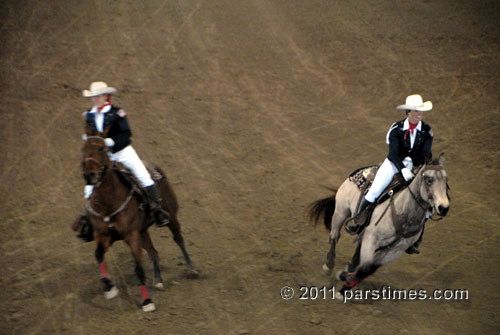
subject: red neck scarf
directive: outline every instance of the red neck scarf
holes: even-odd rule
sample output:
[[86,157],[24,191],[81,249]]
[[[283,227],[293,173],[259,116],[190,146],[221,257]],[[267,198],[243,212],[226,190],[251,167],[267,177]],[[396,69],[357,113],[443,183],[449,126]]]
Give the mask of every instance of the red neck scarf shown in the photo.
[[405,131],[404,135],[404,139],[406,139],[407,134],[410,130],[411,131],[411,135],[413,135],[414,131],[416,128],[418,124],[418,122],[416,123],[412,123],[408,120],[409,125],[409,129]]
[[111,102],[107,102],[107,103],[101,106],[102,107],[97,107],[98,112],[101,112],[103,108],[104,109],[106,106],[110,106],[111,104]]
[[409,130],[410,130],[412,135],[413,135],[414,129],[417,127],[418,123],[419,122],[415,123],[411,123],[409,120]]

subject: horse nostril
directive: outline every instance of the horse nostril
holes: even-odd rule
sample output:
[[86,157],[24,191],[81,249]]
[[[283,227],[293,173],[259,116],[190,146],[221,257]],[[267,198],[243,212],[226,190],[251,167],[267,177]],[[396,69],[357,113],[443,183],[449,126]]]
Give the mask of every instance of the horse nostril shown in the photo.
[[446,216],[447,213],[449,209],[449,207],[445,207],[441,205],[439,207],[438,205],[438,210],[440,215],[442,216]]

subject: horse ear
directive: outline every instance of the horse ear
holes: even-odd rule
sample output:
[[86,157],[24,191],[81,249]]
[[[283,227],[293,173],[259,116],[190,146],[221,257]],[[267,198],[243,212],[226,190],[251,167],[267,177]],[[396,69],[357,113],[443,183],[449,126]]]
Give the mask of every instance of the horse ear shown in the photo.
[[441,152],[440,156],[439,154],[438,162],[440,166],[443,166],[445,160],[444,153],[445,152]]

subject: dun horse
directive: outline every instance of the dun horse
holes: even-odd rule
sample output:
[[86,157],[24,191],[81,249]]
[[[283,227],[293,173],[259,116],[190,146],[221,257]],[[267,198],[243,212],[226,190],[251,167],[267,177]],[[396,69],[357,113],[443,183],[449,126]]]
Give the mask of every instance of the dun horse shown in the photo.
[[[133,187],[124,183],[112,166],[104,140],[106,136],[105,132],[92,136],[88,136],[82,149],[82,168],[84,177],[88,183],[94,185],[93,193],[87,202],[87,215],[91,223],[90,228],[93,232],[93,238],[97,244],[95,255],[101,271],[101,280],[104,285],[104,294],[107,299],[111,299],[117,296],[118,290],[109,277],[104,262],[104,255],[108,248],[117,240],[124,240],[130,247],[135,263],[135,272],[139,280],[142,294],[142,309],[147,312],[155,310],[155,306],[150,297],[146,288],[146,279],[142,263],[142,248],[146,250],[153,264],[154,270],[154,286],[159,289],[163,289],[163,282],[160,270],[158,253],[154,247],[147,229],[152,222],[153,218],[140,204]],[[162,176],[157,186],[163,200],[163,209],[170,215],[170,222],[169,227],[173,234],[173,238],[180,248],[185,259],[188,269],[188,276],[196,278],[197,274],[186,250],[180,230],[180,224],[176,216],[178,209],[176,197],[163,172],[156,168]]]
[[[437,160],[420,168],[414,179],[409,186],[375,208],[369,222],[357,239],[357,248],[350,264],[346,267],[346,271],[340,271],[336,277],[344,282],[340,294],[352,288],[362,280],[374,272],[381,266],[402,256],[406,249],[416,241],[423,230],[426,217],[433,214],[443,217],[448,213],[449,205],[447,174],[443,167],[444,158],[442,154]],[[360,191],[355,183],[347,179],[332,196],[319,200],[311,204],[309,208],[309,214],[312,221],[316,224],[323,217],[325,226],[330,230],[330,248],[323,269],[328,276],[332,273],[335,261],[335,249],[340,237],[341,229],[355,211],[360,195]]]

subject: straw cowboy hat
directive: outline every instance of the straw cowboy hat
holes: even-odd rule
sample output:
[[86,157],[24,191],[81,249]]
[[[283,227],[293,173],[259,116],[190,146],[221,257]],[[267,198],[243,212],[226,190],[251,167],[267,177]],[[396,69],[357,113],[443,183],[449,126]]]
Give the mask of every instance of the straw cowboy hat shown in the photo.
[[427,111],[431,110],[433,106],[431,101],[429,101],[423,102],[423,100],[421,96],[417,94],[413,94],[415,95],[411,95],[406,98],[406,102],[404,105],[400,105],[396,108],[399,110],[412,110],[423,111]]
[[90,90],[83,90],[83,96],[86,97],[92,97],[97,96],[103,94],[113,94],[117,92],[116,88],[110,87],[104,82],[92,82],[90,86]]

